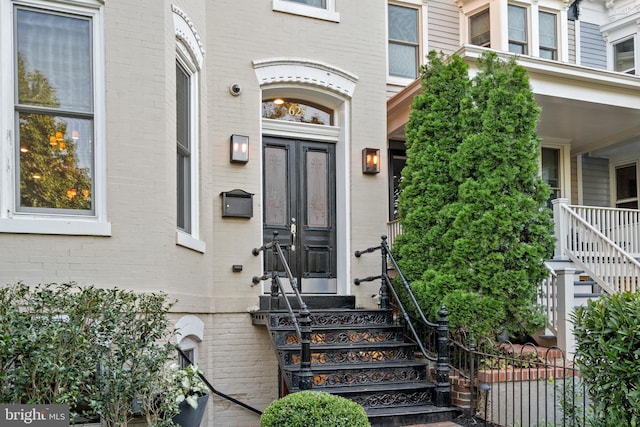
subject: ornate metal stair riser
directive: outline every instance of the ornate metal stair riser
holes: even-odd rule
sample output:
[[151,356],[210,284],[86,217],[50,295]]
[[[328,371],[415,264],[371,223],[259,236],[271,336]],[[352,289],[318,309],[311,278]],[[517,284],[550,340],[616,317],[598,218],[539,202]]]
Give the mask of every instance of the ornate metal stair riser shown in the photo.
[[[318,326],[346,326],[353,325],[357,326],[378,325],[392,325],[392,311],[366,311],[360,312],[358,311],[348,312],[336,312],[312,313],[310,317],[312,328]],[[274,313],[271,319],[271,326],[276,328],[281,327],[293,327],[293,322],[287,313]]]
[[[403,346],[405,347],[391,349],[353,350],[329,350],[324,352],[312,351],[311,356],[311,362],[313,365],[336,364],[382,363],[390,361],[405,361],[414,359],[415,348],[412,346]],[[300,363],[300,357],[299,350],[292,350],[286,351],[279,351],[279,357],[287,364],[292,364],[296,365]]]
[[[315,345],[346,344],[379,343],[390,342],[401,342],[403,338],[401,329],[393,329],[391,330],[385,329],[383,330],[334,330],[319,332],[321,331],[312,332],[311,337],[311,344]],[[277,345],[300,345],[298,335],[293,331],[273,331],[272,336],[273,342]]]
[[[399,367],[391,368],[387,367],[352,370],[343,370],[339,371],[331,370],[320,373],[316,368],[313,378],[313,388],[321,390],[323,387],[375,385],[386,384],[392,385],[399,383],[409,382],[426,381],[427,377],[426,367],[417,365],[419,366]],[[288,371],[284,371],[287,382],[293,385],[294,389],[298,387],[298,380],[296,372]]]
[[413,406],[418,405],[433,404],[433,390],[423,390],[425,391],[407,392],[391,392],[380,394],[367,395],[367,394],[355,396],[349,394],[349,399],[356,402],[366,409],[371,408],[396,407],[399,406]]

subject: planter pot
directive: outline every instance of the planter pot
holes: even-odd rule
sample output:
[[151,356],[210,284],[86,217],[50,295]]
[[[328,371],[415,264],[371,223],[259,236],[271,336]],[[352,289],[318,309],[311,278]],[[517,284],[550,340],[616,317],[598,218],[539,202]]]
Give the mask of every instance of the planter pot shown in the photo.
[[207,394],[197,398],[198,404],[196,409],[192,408],[186,401],[186,400],[180,403],[179,408],[180,412],[173,417],[172,421],[176,424],[182,427],[199,427],[205,411],[209,395]]

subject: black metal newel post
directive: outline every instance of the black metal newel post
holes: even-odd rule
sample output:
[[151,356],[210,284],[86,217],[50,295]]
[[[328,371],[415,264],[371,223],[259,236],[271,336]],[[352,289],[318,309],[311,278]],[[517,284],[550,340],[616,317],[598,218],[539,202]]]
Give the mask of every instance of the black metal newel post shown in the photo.
[[300,380],[299,388],[302,390],[309,390],[312,388],[313,380],[313,374],[311,368],[311,351],[310,347],[311,339],[311,325],[310,312],[305,304],[300,311],[300,319],[299,319],[301,338],[301,346],[300,353],[301,357],[300,368],[300,372],[299,376]]
[[272,273],[270,305],[270,310],[279,310],[279,287],[277,282],[276,261],[278,258],[277,246],[278,240],[278,231],[273,231],[273,244],[272,248],[273,254],[271,261],[272,265],[269,266]]
[[469,341],[470,369],[469,379],[470,397],[470,403],[469,416],[474,416],[475,412],[476,388],[474,384],[475,382],[475,355],[476,351],[474,334],[471,332]]
[[436,406],[441,407],[450,406],[451,402],[451,397],[449,377],[449,361],[447,341],[448,341],[448,319],[447,317],[449,313],[443,304],[438,313],[439,317],[437,322],[438,352],[436,366]]
[[387,273],[387,253],[385,249],[387,247],[386,244],[387,237],[388,236],[384,235],[380,237],[382,238],[381,247],[382,266],[381,277],[380,300],[380,308],[385,310],[389,308],[390,303],[389,292],[386,280],[385,280]]

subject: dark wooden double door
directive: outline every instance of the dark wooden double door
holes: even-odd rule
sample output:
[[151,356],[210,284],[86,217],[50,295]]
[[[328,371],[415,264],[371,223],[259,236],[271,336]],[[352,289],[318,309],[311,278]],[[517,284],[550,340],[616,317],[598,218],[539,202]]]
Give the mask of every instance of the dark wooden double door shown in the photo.
[[[264,211],[263,238],[265,243],[272,241],[274,231],[278,231],[278,237],[293,275],[301,292],[306,293],[335,294],[337,290],[336,267],[336,213],[335,144],[320,142],[270,137],[263,137],[263,179]],[[265,270],[269,268],[273,254],[267,250],[265,257]],[[284,273],[284,267],[278,262],[276,270]]]

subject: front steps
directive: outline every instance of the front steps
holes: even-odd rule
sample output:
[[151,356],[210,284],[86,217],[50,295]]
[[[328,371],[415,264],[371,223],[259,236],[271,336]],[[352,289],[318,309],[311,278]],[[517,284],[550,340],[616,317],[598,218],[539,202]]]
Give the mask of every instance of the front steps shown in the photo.
[[[345,309],[344,300],[339,300],[334,304],[327,303],[333,298],[325,296],[310,302],[312,328],[311,343],[311,367],[313,374],[313,389],[343,396],[356,402],[365,408],[373,427],[393,427],[450,420],[460,414],[453,407],[439,408],[435,406],[435,385],[430,381],[429,368],[424,362],[415,358],[416,346],[404,340],[402,327],[394,324],[391,310],[377,310],[355,309],[353,299]],[[285,388],[282,393],[299,391],[300,348],[299,339],[287,311],[262,311],[254,314],[254,323],[266,325],[271,336]],[[337,305],[341,308],[328,308],[327,305]],[[321,309],[313,308],[318,304],[322,305]]]

